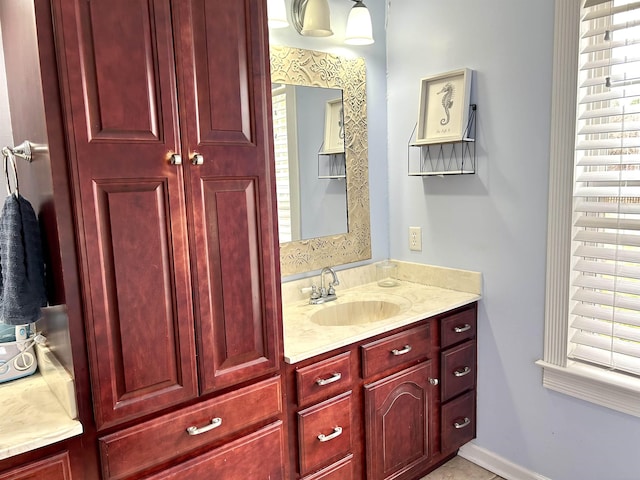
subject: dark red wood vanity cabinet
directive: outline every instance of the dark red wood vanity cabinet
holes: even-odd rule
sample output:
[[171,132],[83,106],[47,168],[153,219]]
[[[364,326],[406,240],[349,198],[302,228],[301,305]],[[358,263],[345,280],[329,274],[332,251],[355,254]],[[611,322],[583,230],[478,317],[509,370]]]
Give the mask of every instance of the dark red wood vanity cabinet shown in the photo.
[[420,478],[456,454],[459,447],[475,437],[476,321],[477,304],[473,303],[426,320],[287,366],[287,389],[289,408],[289,432],[290,470],[296,474],[291,478],[312,479],[361,479],[372,480],[395,479],[413,480]]

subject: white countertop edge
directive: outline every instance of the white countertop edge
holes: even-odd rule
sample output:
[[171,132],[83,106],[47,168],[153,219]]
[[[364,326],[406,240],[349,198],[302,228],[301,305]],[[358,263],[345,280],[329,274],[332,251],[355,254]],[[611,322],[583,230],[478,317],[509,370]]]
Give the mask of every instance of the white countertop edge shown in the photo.
[[473,294],[469,293],[467,299],[451,303],[444,307],[427,311],[395,321],[389,321],[377,322],[372,325],[371,329],[352,335],[347,336],[336,342],[326,344],[313,349],[297,353],[297,352],[287,355],[286,351],[284,358],[286,364],[294,364],[313,357],[351,344],[402,327],[427,319],[446,312],[475,302],[481,300],[481,295]]
[[70,420],[68,425],[60,425],[58,429],[54,430],[50,430],[38,437],[19,444],[15,444],[4,448],[0,447],[0,460],[38,449],[38,448],[45,447],[57,442],[83,434],[83,429],[82,424],[78,421],[74,420]]

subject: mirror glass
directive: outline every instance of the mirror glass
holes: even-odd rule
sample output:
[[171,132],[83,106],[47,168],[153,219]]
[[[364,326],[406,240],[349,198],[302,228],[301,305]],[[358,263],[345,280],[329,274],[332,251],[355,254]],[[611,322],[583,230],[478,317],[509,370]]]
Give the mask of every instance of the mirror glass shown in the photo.
[[342,89],[273,83],[272,88],[273,120],[277,200],[280,243],[346,233],[348,232],[343,110]]
[[[314,183],[326,182],[322,197],[314,197],[310,202],[316,209],[310,213],[311,218],[307,218],[305,199],[307,186],[301,181],[300,171],[294,177],[298,182],[298,200],[294,199],[295,190],[288,192],[292,208],[300,204],[301,239],[280,242],[281,272],[283,276],[369,259],[371,254],[368,169],[366,90],[366,70],[363,58],[348,58],[323,52],[282,46],[271,45],[271,80],[278,88],[290,86],[312,87],[333,93],[310,107],[313,112],[320,110],[319,121],[322,127],[313,127],[316,140],[304,140],[305,146],[312,151],[315,174]],[[345,185],[346,191],[346,212],[338,214],[328,200],[329,194],[336,204],[345,202],[339,199],[338,187],[341,183]],[[340,216],[341,227],[330,226],[325,221],[328,215],[332,222]],[[316,229],[322,222],[324,230],[310,230],[306,234],[304,225],[308,222]],[[297,105],[296,111],[305,116],[311,112]],[[302,142],[300,133],[290,134],[287,128],[287,134]],[[304,159],[299,158],[298,170]],[[338,178],[343,170],[345,179]],[[289,172],[285,176],[291,179],[293,175]],[[342,91],[342,102],[337,101]]]

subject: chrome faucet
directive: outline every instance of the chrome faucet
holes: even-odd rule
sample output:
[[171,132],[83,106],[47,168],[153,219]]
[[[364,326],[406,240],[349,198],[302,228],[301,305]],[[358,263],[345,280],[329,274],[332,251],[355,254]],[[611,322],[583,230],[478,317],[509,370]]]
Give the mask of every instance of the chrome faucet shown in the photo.
[[[325,267],[321,270],[320,277],[320,290],[313,284],[310,300],[310,304],[321,304],[338,299],[337,298],[334,287],[340,284],[335,271],[330,267]],[[325,287],[324,278],[326,273],[330,273],[332,275],[332,279],[329,283],[327,288]]]

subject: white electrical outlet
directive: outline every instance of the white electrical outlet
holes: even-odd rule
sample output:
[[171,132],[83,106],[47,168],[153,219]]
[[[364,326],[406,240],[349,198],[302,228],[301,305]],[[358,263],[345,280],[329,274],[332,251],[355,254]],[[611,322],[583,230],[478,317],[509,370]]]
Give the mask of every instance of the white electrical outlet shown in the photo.
[[409,227],[409,249],[412,251],[422,251],[422,240],[421,227]]

